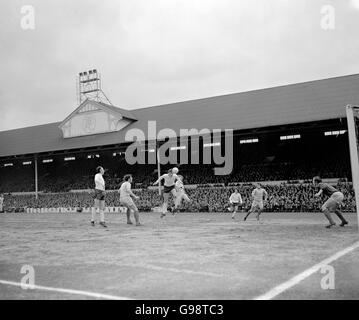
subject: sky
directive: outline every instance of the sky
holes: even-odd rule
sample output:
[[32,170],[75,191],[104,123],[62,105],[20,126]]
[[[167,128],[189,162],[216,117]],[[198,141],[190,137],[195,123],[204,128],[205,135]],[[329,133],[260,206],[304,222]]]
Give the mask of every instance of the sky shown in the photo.
[[[79,72],[91,69],[99,70],[102,77],[102,89],[114,105],[128,110],[145,107],[246,91],[351,74],[359,73],[359,0],[104,0],[25,0],[0,0],[0,131],[62,121],[77,107],[76,78]],[[34,29],[23,28],[29,11],[24,11],[23,5],[32,5]]]

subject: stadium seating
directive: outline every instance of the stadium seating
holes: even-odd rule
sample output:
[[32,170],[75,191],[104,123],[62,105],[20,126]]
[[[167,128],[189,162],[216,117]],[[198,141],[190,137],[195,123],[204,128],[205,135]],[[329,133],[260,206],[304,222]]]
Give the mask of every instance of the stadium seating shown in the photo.
[[[265,187],[269,195],[268,201],[265,206],[265,211],[292,212],[306,212],[319,211],[323,200],[313,196],[316,191],[314,187],[306,184],[300,185],[269,185]],[[77,193],[65,192],[67,193],[45,194],[40,194],[37,201],[33,195],[5,195],[5,199],[4,203],[6,211],[24,211],[25,207],[38,208],[67,207],[84,209],[93,206],[92,192],[85,192]],[[193,212],[205,211],[216,212],[227,212],[229,205],[228,198],[235,188],[220,187],[222,188],[207,188],[188,189],[187,192],[192,202],[183,206],[182,210]],[[143,189],[143,190],[135,192],[140,196],[140,200],[135,201],[141,211],[149,211],[154,207],[161,205],[161,198],[156,190]],[[350,184],[344,184],[337,187],[345,194],[345,200],[342,207],[343,211],[350,212],[355,212],[355,201],[353,189]],[[251,192],[254,186],[243,186],[238,189],[242,195],[244,201],[243,210],[249,210],[251,203]],[[120,205],[119,200],[119,196],[117,192],[109,192],[106,196],[106,205],[110,207],[117,207]]]
[[[350,167],[348,163],[336,160],[338,161],[318,162],[313,161],[297,163],[291,162],[271,163],[249,164],[243,164],[230,175],[224,176],[214,176],[212,167],[196,166],[181,167],[180,172],[185,178],[185,184],[195,184],[218,183],[266,181],[307,179],[317,175],[328,178],[345,178],[350,180]],[[65,192],[75,189],[93,189],[94,166],[74,165],[72,166],[63,167],[53,171],[44,169],[39,174],[39,190],[46,192]],[[105,173],[106,189],[111,190],[118,189],[124,174],[131,173],[137,186],[144,188],[152,184],[157,178],[157,172],[155,166],[137,166],[131,167],[122,165],[118,167],[113,164],[109,164]],[[24,169],[6,168],[1,170],[0,192],[4,193],[15,192],[29,192],[34,191],[34,179],[32,169]]]
[[[140,199],[136,202],[141,211],[148,211],[162,203],[157,191],[146,189],[158,178],[156,165],[128,165],[124,158],[113,157],[111,153],[107,158],[76,161],[69,162],[59,161],[52,164],[40,164],[39,169],[39,189],[41,193],[37,201],[33,195],[7,195],[14,192],[34,192],[34,167],[21,165],[0,169],[0,193],[5,193],[5,207],[11,211],[20,211],[27,207],[37,208],[68,207],[88,208],[93,205],[92,194],[84,190],[92,190],[96,165],[101,165],[106,168],[105,177],[107,190],[117,190],[120,186],[124,174],[131,173],[134,179],[132,188],[141,188]],[[268,181],[289,181],[305,179],[311,179],[315,174],[327,178],[340,178],[344,181],[351,181],[350,165],[343,152],[342,157],[328,153],[323,156],[310,154],[306,155],[303,149],[300,153],[304,156],[297,155],[289,160],[286,152],[278,155],[278,160],[262,159],[263,153],[257,153],[257,149],[253,149],[252,153],[245,153],[235,161],[233,174],[225,176],[217,176],[213,174],[213,168],[209,165],[180,165],[180,172],[184,177],[184,185],[199,184],[207,186],[195,189],[187,189],[187,193],[193,201],[182,209],[195,212],[202,211],[222,212],[228,210],[228,198],[233,189],[227,187],[230,183],[239,182]],[[265,211],[317,211],[320,207],[321,199],[314,199],[314,186],[304,185],[283,185],[277,186],[266,186],[269,196]],[[354,211],[355,205],[353,190],[349,184],[345,184],[339,188],[344,192],[346,199],[343,206],[344,211]],[[250,206],[250,193],[253,187],[252,185],[239,188],[245,202],[243,208],[247,210]],[[116,192],[107,193],[107,205],[113,207],[119,206],[119,198]],[[208,184],[221,184],[225,187],[208,187]],[[163,173],[171,166],[162,166]],[[83,190],[78,193],[68,192],[71,190]]]

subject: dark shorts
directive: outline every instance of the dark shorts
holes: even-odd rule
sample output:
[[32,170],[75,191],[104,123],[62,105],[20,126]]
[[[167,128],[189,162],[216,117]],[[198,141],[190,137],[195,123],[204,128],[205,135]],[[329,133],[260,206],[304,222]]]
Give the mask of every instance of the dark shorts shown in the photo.
[[101,190],[95,189],[95,193],[94,198],[95,199],[102,201],[106,200],[105,199],[105,192]]
[[236,202],[238,203],[235,202],[231,203],[232,208],[233,207],[237,207],[240,206],[240,203]]
[[171,186],[164,186],[164,188],[163,192],[166,193],[170,193],[175,187],[175,185]]

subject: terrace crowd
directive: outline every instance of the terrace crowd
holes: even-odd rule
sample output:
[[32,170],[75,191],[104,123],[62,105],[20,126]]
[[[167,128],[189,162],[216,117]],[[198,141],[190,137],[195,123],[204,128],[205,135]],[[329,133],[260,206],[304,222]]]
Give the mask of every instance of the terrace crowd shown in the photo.
[[[185,178],[185,184],[192,184],[224,183],[226,185],[231,182],[271,181],[305,179],[318,175],[327,178],[343,178],[350,179],[351,175],[350,171],[350,167],[348,163],[342,163],[338,161],[326,163],[322,161],[318,163],[312,162],[298,163],[285,162],[277,163],[245,164],[233,169],[233,174],[222,176],[215,176],[213,169],[209,166],[202,166],[196,165],[180,168],[180,172]],[[66,192],[72,189],[93,189],[94,185],[94,168],[83,167],[79,164],[72,166],[59,168],[51,170],[45,170],[39,173],[39,190],[45,192]],[[156,167],[144,166],[131,167],[124,164],[117,166],[113,165],[104,167],[108,169],[104,176],[107,190],[114,190],[118,189],[124,175],[128,173],[132,173],[134,180],[134,187],[142,188],[146,188],[154,182],[158,177]],[[7,168],[0,171],[2,179],[0,179],[0,193],[19,192],[30,192],[35,190],[34,177],[32,168],[25,169]],[[162,168],[162,173],[166,172],[166,168]]]
[[[315,198],[314,195],[318,190],[312,185],[308,184],[284,184],[280,185],[270,185],[264,186],[268,193],[268,199],[265,205],[265,211],[284,212],[315,212],[320,210],[320,207],[324,200],[323,198]],[[82,192],[78,193],[68,192],[64,193],[47,193],[39,194],[39,198],[35,199],[34,195],[13,195],[5,194],[4,206],[7,211],[23,210],[28,207],[35,208],[51,208],[55,207],[78,208],[88,208],[93,206],[93,192]],[[214,212],[224,212],[228,211],[230,194],[234,191],[234,187],[202,187],[204,188],[187,189],[187,192],[192,201],[182,206],[182,211],[195,212],[203,211]],[[161,205],[161,198],[156,190],[141,189],[133,192],[141,198],[135,201],[141,211],[149,211],[153,208]],[[344,193],[345,199],[341,209],[346,212],[355,212],[355,201],[354,192],[352,186],[348,184],[341,184],[336,187]],[[237,187],[242,196],[244,202],[242,209],[249,210],[251,203],[251,193],[253,189],[252,185]],[[117,192],[108,192],[106,195],[106,205],[112,207],[120,206],[119,195]]]

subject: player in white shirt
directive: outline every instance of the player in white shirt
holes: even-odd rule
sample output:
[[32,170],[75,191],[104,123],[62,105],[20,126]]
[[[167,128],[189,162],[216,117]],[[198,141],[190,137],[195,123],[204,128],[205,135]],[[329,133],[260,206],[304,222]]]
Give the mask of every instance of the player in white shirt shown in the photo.
[[231,208],[233,212],[232,217],[232,219],[235,219],[235,215],[238,209],[238,207],[242,205],[243,203],[241,195],[238,190],[239,189],[235,189],[234,193],[232,193],[229,199],[230,205],[231,203]]
[[183,177],[182,175],[178,175],[178,179],[175,184],[175,205],[173,210],[172,212],[174,216],[178,208],[181,204],[184,199],[186,202],[190,202],[191,201],[187,194],[185,193],[183,181]]
[[105,222],[104,212],[105,206],[105,182],[103,178],[103,175],[105,171],[103,167],[99,166],[96,169],[96,174],[94,180],[95,185],[94,206],[92,209],[91,225],[95,227],[95,220],[96,210],[99,209],[100,217],[100,225],[106,228],[107,228],[107,226]]
[[164,180],[163,201],[161,218],[162,218],[166,215],[168,204],[168,203],[169,198],[170,192],[174,198],[175,196],[175,184],[178,179],[177,175],[173,173],[172,169],[169,169],[167,174],[165,174],[161,175],[157,181],[153,183],[153,185],[157,185],[161,180]]
[[3,194],[0,194],[0,212],[4,211],[3,210],[3,206],[4,198]]
[[265,189],[263,189],[259,183],[255,183],[256,188],[252,191],[252,196],[253,200],[251,208],[248,212],[244,219],[245,222],[247,218],[252,212],[257,211],[257,219],[259,222],[259,217],[262,211],[264,206],[263,201],[267,201],[268,195],[268,194]]
[[128,174],[126,175],[125,175],[123,179],[124,181],[121,186],[118,192],[120,193],[120,204],[128,209],[126,213],[127,217],[127,224],[133,224],[130,218],[131,209],[133,211],[136,223],[136,227],[141,225],[139,219],[139,212],[137,207],[133,201],[132,197],[136,199],[140,198],[134,194],[131,189],[131,184],[133,180],[132,176]]

